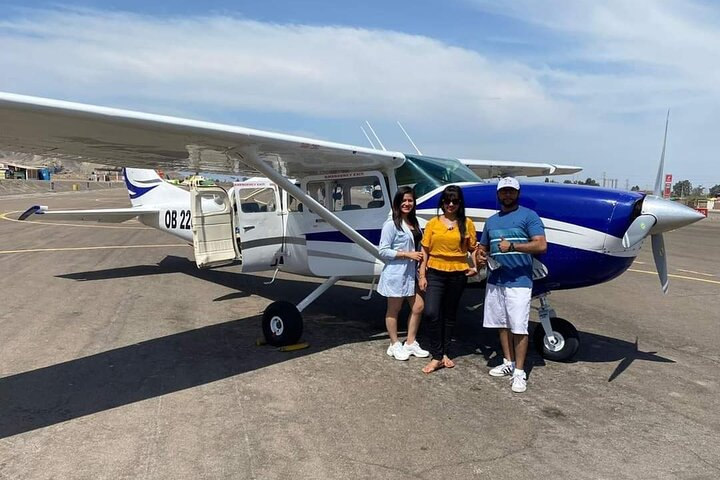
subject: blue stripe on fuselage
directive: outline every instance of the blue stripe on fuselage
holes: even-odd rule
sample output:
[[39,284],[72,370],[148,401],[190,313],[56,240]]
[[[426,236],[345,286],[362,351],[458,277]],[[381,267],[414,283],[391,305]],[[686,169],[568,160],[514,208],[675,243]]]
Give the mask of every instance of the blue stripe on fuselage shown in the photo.
[[[644,194],[612,190],[596,187],[562,184],[540,183],[525,183],[521,185],[520,204],[535,211],[540,217],[568,223],[596,230],[617,237],[621,238],[633,219],[633,210],[636,202],[644,197]],[[499,209],[495,184],[480,184],[463,187],[466,208],[475,208],[497,210]],[[440,193],[418,204],[419,209],[437,209]]]
[[[538,258],[548,267],[548,276],[534,283],[534,294],[555,290],[580,288],[594,285],[608,281],[622,274],[634,262],[634,257],[620,257],[549,243],[547,252]],[[307,241],[318,241],[344,243],[353,243],[349,238],[337,231],[330,231],[317,233],[306,234]],[[361,235],[377,246],[379,242],[381,229],[359,230]]]
[[[325,231],[327,232],[309,233],[305,234],[306,240],[309,241],[320,241],[346,243],[355,243],[339,231]],[[380,240],[381,228],[376,229],[372,229],[358,230],[357,233],[358,233],[369,241],[374,245],[378,245]]]

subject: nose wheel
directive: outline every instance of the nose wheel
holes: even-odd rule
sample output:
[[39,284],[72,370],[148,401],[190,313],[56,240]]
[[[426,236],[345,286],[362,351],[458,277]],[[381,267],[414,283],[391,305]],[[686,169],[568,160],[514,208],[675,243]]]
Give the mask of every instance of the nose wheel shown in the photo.
[[537,352],[544,358],[555,361],[568,361],[577,353],[580,344],[577,329],[568,321],[558,317],[554,317],[549,319],[551,326],[551,335],[547,335],[542,324],[535,329],[533,341]]
[[535,330],[533,336],[533,342],[537,352],[544,358],[555,361],[569,361],[577,352],[580,346],[579,335],[576,328],[568,321],[562,318],[555,316],[555,311],[550,305],[547,299],[547,293],[539,295],[540,307],[538,311],[540,319],[540,323]]

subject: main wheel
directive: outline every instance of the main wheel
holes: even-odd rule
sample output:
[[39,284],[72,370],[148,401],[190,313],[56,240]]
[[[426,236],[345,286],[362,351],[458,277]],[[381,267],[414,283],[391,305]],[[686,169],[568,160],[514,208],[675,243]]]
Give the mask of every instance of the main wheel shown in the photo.
[[543,357],[549,360],[558,361],[568,361],[575,355],[579,348],[580,344],[578,332],[574,326],[567,320],[558,317],[554,317],[550,319],[555,340],[554,344],[549,342],[545,335],[545,331],[541,323],[535,328],[534,335],[534,344],[537,351]]
[[269,305],[263,313],[262,326],[264,336],[267,343],[274,346],[283,346],[297,343],[301,336],[303,331],[303,324],[302,315],[292,303],[284,301],[276,301]]

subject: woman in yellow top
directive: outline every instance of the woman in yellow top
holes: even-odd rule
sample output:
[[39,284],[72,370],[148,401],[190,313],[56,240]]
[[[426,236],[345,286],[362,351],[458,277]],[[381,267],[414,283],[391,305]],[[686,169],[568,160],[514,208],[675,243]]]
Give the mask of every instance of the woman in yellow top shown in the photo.
[[466,218],[463,192],[457,185],[449,185],[442,192],[438,207],[443,212],[430,220],[426,225],[422,241],[423,260],[419,272],[419,288],[426,292],[423,322],[427,329],[429,340],[429,349],[432,359],[422,370],[428,374],[444,367],[452,369],[455,365],[448,355],[448,348],[451,339],[460,298],[467,282],[467,278],[477,274],[474,255],[471,255],[472,268],[468,263],[468,252],[474,251],[477,245],[476,230],[471,219]]

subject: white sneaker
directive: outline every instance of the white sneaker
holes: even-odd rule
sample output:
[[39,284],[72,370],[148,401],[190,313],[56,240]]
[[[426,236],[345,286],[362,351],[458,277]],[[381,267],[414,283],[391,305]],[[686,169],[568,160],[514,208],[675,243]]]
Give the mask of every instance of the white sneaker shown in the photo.
[[510,361],[509,363],[503,362],[503,363],[493,368],[489,371],[489,375],[496,377],[501,377],[511,375],[513,374],[514,370],[513,364]]
[[426,358],[430,355],[429,351],[422,349],[418,342],[415,340],[412,344],[404,343],[403,347],[406,352],[410,355],[414,355],[415,357],[422,358]]
[[386,352],[388,356],[390,356],[398,360],[404,361],[409,359],[410,354],[404,349],[402,342],[398,341],[389,347]]
[[520,374],[514,372],[512,379],[512,386],[511,388],[513,392],[520,393],[525,392],[527,387],[526,376],[524,373]]

